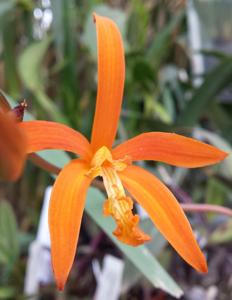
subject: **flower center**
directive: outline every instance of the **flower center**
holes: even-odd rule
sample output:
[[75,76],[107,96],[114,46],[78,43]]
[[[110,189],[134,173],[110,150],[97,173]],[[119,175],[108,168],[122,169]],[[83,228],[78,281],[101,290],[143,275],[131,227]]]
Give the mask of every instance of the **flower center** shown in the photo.
[[151,238],[138,228],[139,216],[137,215],[133,215],[132,208],[133,210],[133,202],[130,197],[126,196],[126,194],[119,175],[131,162],[129,157],[125,157],[122,159],[114,160],[110,151],[107,147],[104,146],[98,150],[93,157],[91,163],[91,167],[87,175],[93,178],[100,176],[103,178],[103,182],[107,193],[108,198],[104,204],[103,212],[105,216],[112,216],[115,220],[117,227],[113,234],[120,240],[125,243],[135,246],[142,244],[147,241]]

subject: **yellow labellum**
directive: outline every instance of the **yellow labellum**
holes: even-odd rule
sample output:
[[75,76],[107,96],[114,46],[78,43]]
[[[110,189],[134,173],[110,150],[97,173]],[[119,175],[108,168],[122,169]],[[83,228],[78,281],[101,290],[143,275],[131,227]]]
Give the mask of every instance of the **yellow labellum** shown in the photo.
[[146,234],[137,226],[139,222],[139,215],[133,215],[132,208],[133,210],[133,202],[130,197],[126,196],[125,191],[120,178],[118,172],[122,171],[128,166],[130,161],[128,157],[118,160],[113,160],[112,155],[110,151],[107,147],[103,146],[95,153],[91,162],[91,169],[87,172],[87,176],[90,176],[92,179],[98,176],[102,177],[108,198],[104,204],[103,211],[105,216],[112,216],[117,224],[117,227],[113,233],[119,240],[130,245],[135,246],[142,244],[145,242],[150,240],[150,236]]

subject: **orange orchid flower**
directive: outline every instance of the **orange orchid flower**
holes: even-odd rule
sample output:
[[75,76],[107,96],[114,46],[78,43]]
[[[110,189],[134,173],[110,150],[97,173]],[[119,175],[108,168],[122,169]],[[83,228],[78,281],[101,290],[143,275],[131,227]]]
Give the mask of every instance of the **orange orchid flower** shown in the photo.
[[33,121],[23,122],[19,125],[26,133],[28,140],[28,147],[27,152],[31,153],[46,149],[60,149],[78,154],[79,158],[71,160],[60,172],[55,182],[51,197],[49,212],[49,224],[50,228],[52,263],[57,284],[59,289],[63,289],[73,262],[76,250],[87,190],[94,178],[101,175],[108,197],[103,206],[104,215],[113,217],[117,226],[113,234],[122,242],[133,246],[137,246],[151,239],[138,227],[139,216],[132,213],[133,203],[131,197],[125,193],[125,188],[130,194],[147,212],[151,219],[160,231],[181,256],[192,266],[199,271],[207,272],[207,265],[205,259],[195,239],[189,223],[183,211],[174,196],[160,180],[142,168],[131,163],[140,160],[153,160],[168,163],[175,166],[192,168],[214,164],[224,159],[228,154],[210,145],[176,134],[160,132],[150,132],[139,135],[117,146],[112,148],[116,134],[120,113],[123,94],[125,71],[124,52],[122,40],[119,30],[112,20],[94,14],[94,20],[96,24],[98,53],[98,87],[96,107],[92,132],[91,143],[82,134],[62,124],[44,121]]
[[21,173],[23,168],[26,156],[26,137],[23,131],[17,126],[16,121],[14,110],[11,109],[7,101],[0,92],[0,178],[9,181],[13,181],[17,180]]

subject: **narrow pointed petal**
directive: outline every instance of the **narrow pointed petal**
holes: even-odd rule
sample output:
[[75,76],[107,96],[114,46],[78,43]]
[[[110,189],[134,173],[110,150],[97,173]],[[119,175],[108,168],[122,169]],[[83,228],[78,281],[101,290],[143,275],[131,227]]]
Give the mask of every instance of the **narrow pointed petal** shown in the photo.
[[94,151],[98,150],[103,145],[109,148],[111,148],[114,141],[117,129],[120,113],[123,94],[125,71],[124,51],[122,39],[119,31],[115,23],[110,19],[93,14],[96,25],[97,35],[98,59],[98,86],[97,99],[94,120],[92,131],[91,144]]
[[17,179],[20,175],[25,162],[26,154],[26,137],[11,117],[1,112],[0,113],[0,178],[7,180],[13,181]]
[[197,270],[203,272],[207,272],[207,265],[204,257],[195,239],[190,225],[182,209],[174,196],[162,182],[150,173],[139,167],[135,166],[130,166],[120,173],[120,177],[124,185],[129,192],[146,211],[158,229],[182,257],[187,262]]
[[205,166],[217,163],[226,158],[228,154],[222,151],[217,148],[194,139],[180,135],[171,133],[159,132],[147,132],[149,133],[144,133],[126,141],[115,148],[112,152],[115,159],[117,159],[126,155],[130,156],[133,161],[142,160],[152,160],[167,163],[175,166],[192,168]]
[[77,245],[81,222],[85,203],[86,193],[91,181],[86,175],[88,169],[87,165],[77,158],[65,166],[56,179],[51,196],[49,211],[49,223],[51,242],[51,247],[52,263],[57,285],[60,290],[63,290],[64,286],[73,263]]
[[89,159],[91,156],[91,152],[90,145],[86,138],[80,133],[65,125],[58,123],[46,121],[28,121],[19,123],[20,128],[25,132],[28,140],[27,153],[31,153],[43,150],[50,149],[62,150],[69,151],[75,153],[79,155],[84,159]]

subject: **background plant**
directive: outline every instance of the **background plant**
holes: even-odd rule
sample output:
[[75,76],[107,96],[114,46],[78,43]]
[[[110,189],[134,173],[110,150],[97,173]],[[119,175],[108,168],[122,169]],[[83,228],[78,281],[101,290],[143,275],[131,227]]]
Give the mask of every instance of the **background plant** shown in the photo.
[[[204,55],[218,55],[218,65],[204,76],[204,81],[200,87],[193,86],[193,76],[190,65],[190,54],[187,41],[186,8],[184,1],[143,1],[139,0],[127,1],[64,1],[0,0],[0,88],[15,100],[26,98],[29,105],[29,110],[35,118],[54,120],[68,124],[89,136],[91,128],[97,86],[95,32],[91,19],[93,11],[112,17],[118,24],[123,35],[126,48],[126,83],[123,108],[118,137],[118,141],[135,135],[143,131],[173,131],[203,139],[226,151],[231,152],[232,135],[231,100],[224,102],[220,96],[220,92],[230,85],[232,73],[232,58],[226,53],[209,53],[205,50]],[[152,264],[160,270],[153,255],[159,258],[162,264],[188,294],[189,289],[199,285],[204,293],[217,284],[218,299],[223,299],[231,290],[230,274],[231,264],[231,221],[226,216],[206,214],[202,215],[196,213],[189,215],[194,227],[198,230],[200,243],[208,254],[210,271],[209,275],[203,278],[186,267],[165,243],[156,230],[151,231],[153,242],[148,245],[149,255],[141,259],[141,251],[134,250],[134,259],[124,246],[120,250],[101,231],[89,216],[96,220],[101,227],[105,228],[106,224],[98,218],[99,207],[91,208],[92,202],[88,202],[87,213],[84,218],[78,256],[65,297],[71,300],[71,293],[80,298],[92,297],[95,285],[91,267],[92,258],[102,259],[105,253],[112,253],[124,258],[126,262],[123,299],[129,299],[134,292],[135,299],[141,299],[141,295],[163,293],[152,286],[160,287],[154,279],[158,275],[147,271],[147,265]],[[9,217],[0,219],[0,230],[11,230],[4,235],[11,239],[6,242],[1,233],[0,248],[0,299],[21,297],[23,288],[24,271],[28,253],[28,243],[34,238],[37,228],[44,188],[53,182],[52,178],[47,174],[28,162],[24,175],[17,185],[1,184],[0,197],[9,201],[1,202],[0,214]],[[143,166],[160,176],[169,186],[180,201],[194,203],[212,203],[231,207],[232,167],[232,159],[229,158],[219,166],[197,170],[188,170],[164,166],[160,164],[148,163]],[[180,289],[163,269],[162,278],[165,289],[175,296],[181,295]],[[43,153],[42,155],[61,167],[68,159],[67,153],[55,154]],[[41,294],[55,295],[55,290],[52,286],[50,291],[42,289]],[[149,231],[153,229],[145,218],[143,226]],[[104,198],[98,191],[92,190],[94,197]],[[14,254],[4,248],[12,249],[11,243],[14,243]],[[85,255],[86,247],[91,254]],[[92,247],[98,236],[97,245]],[[218,269],[224,275],[220,278]],[[144,279],[138,283],[139,277]]]

